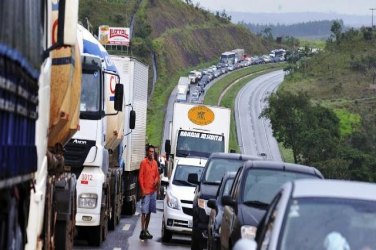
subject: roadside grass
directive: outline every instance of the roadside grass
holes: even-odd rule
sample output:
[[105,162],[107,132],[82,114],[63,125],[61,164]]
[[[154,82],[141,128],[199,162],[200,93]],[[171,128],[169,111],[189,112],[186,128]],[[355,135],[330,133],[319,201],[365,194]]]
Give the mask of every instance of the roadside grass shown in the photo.
[[292,149],[286,148],[284,147],[282,143],[278,143],[279,149],[281,153],[282,159],[285,162],[291,163],[295,163],[294,160],[293,153]]
[[208,105],[212,105],[216,106],[219,98],[225,89],[235,81],[242,77],[246,77],[241,80],[228,89],[221,101],[220,106],[226,107],[231,109],[231,111],[230,138],[229,147],[239,153],[240,151],[239,145],[237,139],[237,134],[235,120],[235,114],[234,110],[235,100],[237,94],[240,90],[243,87],[251,80],[263,74],[282,68],[286,65],[284,64],[273,65],[259,65],[234,72],[219,81],[208,90],[206,95],[204,103]]

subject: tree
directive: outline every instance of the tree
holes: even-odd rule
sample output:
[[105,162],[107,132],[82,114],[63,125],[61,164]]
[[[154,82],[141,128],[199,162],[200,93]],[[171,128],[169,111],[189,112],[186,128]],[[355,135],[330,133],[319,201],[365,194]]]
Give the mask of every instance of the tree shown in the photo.
[[330,31],[331,29],[331,31],[334,35],[337,43],[341,42],[340,41],[342,31],[343,23],[342,21],[336,20],[335,20],[332,25]]
[[295,162],[309,164],[326,160],[337,156],[337,146],[340,140],[339,127],[339,120],[335,114],[326,108],[317,105],[312,107],[309,97],[306,93],[300,93],[296,95],[289,92],[278,91],[276,94],[272,94],[269,100],[269,107],[263,110],[261,116],[271,119],[273,134],[279,142],[283,143],[284,147],[292,149]]

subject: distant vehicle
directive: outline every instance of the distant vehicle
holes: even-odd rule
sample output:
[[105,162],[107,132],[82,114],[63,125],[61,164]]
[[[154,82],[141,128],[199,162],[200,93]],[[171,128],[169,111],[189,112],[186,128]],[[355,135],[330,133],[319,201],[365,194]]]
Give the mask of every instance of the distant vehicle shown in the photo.
[[179,80],[177,87],[177,94],[176,101],[179,102],[186,102],[187,100],[187,95],[189,92],[190,85],[189,87],[190,81],[188,77],[180,77]]
[[266,211],[273,198],[284,183],[298,179],[323,179],[322,175],[316,168],[296,164],[280,162],[259,160],[261,161],[248,161],[239,169],[237,173],[229,195],[222,197],[222,203],[224,206],[220,237],[221,249],[232,249],[233,245],[240,239],[245,238],[251,239],[255,237],[257,227]]
[[190,71],[188,77],[190,81],[190,83],[196,83],[201,79],[202,75],[202,73],[198,71],[192,70],[194,71]]
[[205,87],[209,82],[210,80],[208,75],[203,75],[199,82],[198,81],[198,85]]
[[199,99],[200,93],[197,91],[193,92],[192,92],[190,96],[190,99],[191,103],[198,103],[199,101]]
[[225,64],[232,65],[230,64],[235,64],[237,62],[236,57],[236,53],[232,51],[228,52],[225,52],[221,54],[220,59],[220,63]]
[[221,225],[223,213],[222,197],[229,194],[233,182],[236,174],[236,172],[227,172],[224,176],[218,189],[215,199],[211,199],[207,201],[207,206],[211,208],[211,211],[209,217],[208,231],[207,238],[208,236],[207,243],[207,249],[210,250],[220,249],[220,237],[219,230]]
[[207,159],[203,159],[199,161],[194,161],[190,158],[183,158],[176,162],[167,188],[166,196],[164,200],[164,206],[162,224],[162,241],[167,242],[171,240],[173,233],[191,234],[192,230],[192,203],[194,196],[195,185],[188,182],[188,176],[191,172],[201,176]]
[[258,160],[263,159],[257,156],[253,156],[231,153],[212,153],[207,161],[204,172],[199,180],[197,176],[193,175],[189,177],[189,182],[198,184],[197,186],[193,203],[193,228],[191,249],[202,249],[206,247],[207,243],[205,238],[203,238],[203,234],[207,235],[209,216],[211,210],[207,205],[208,199],[214,199],[215,197],[222,179],[226,172],[230,172],[237,171],[242,166],[244,161],[251,160]]
[[376,240],[374,236],[376,232],[376,185],[370,183],[335,180],[298,180],[284,185],[276,195],[269,208],[257,232],[257,240],[258,246],[251,247],[246,249],[266,249],[271,250],[282,249],[373,249],[376,245]]
[[235,49],[230,52],[233,52],[235,53],[235,63],[242,61],[244,58],[245,53],[244,49]]

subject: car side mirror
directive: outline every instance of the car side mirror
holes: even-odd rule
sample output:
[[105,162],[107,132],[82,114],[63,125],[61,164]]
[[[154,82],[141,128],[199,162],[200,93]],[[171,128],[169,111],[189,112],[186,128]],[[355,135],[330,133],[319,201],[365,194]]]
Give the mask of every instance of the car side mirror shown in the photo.
[[215,199],[209,199],[207,203],[207,206],[210,208],[217,210],[217,204]]
[[225,207],[225,205],[229,206],[234,207],[236,203],[232,198],[230,195],[226,195],[222,197],[221,200],[222,203]]
[[198,179],[198,175],[195,173],[190,173],[188,176],[188,182],[198,185],[199,183]]

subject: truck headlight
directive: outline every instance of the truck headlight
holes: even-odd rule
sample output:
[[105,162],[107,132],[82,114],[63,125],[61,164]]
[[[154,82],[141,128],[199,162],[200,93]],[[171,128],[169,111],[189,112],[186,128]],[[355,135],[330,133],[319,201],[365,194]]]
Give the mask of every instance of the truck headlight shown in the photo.
[[178,199],[171,194],[170,192],[167,192],[166,201],[168,207],[179,210],[180,208]]
[[257,230],[257,228],[253,226],[247,225],[245,225],[241,227],[241,237],[243,238],[252,240],[255,239]]
[[97,198],[98,198],[97,194],[91,193],[82,193],[84,194],[80,194],[78,203],[78,207],[81,208],[87,208],[92,209],[96,208],[97,204]]

